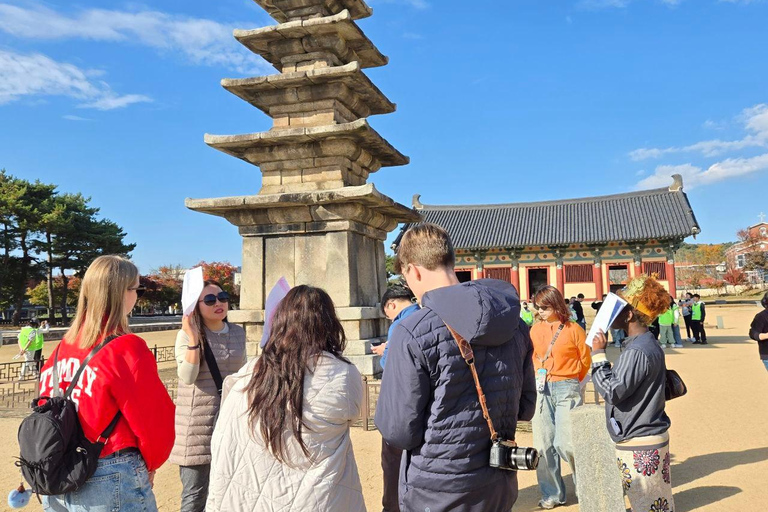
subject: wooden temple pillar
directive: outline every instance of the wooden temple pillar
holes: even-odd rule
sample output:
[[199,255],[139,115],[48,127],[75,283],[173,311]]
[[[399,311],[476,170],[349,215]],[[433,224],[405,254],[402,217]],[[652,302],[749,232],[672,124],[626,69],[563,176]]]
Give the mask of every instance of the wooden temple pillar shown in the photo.
[[604,292],[604,288],[602,268],[601,249],[599,248],[593,248],[594,259],[593,274],[593,280],[595,284],[596,295],[595,300],[600,300]]
[[675,253],[679,246],[672,243],[667,248],[667,256],[665,265],[666,267],[666,274],[669,292],[672,297],[677,298],[676,282],[675,259]]
[[485,279],[484,261],[486,254],[483,252],[477,252],[473,255],[476,263],[475,274],[475,279]]
[[563,254],[564,256],[564,251],[560,249],[555,249],[556,263],[556,286],[559,291],[565,295],[564,290],[564,261]]
[[509,250],[509,256],[511,264],[510,277],[510,283],[514,286],[517,291],[519,296],[522,297],[520,287],[519,262],[519,253],[514,250]]

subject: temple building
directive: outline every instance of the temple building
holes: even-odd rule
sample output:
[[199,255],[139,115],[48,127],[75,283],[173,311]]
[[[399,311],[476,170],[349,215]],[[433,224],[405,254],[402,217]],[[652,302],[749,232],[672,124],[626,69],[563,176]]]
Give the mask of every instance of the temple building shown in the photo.
[[[413,206],[425,222],[436,223],[449,232],[456,251],[456,272],[460,281],[484,278],[493,278],[508,281],[516,287],[522,298],[531,297],[537,288],[547,284],[555,286],[568,297],[583,293],[587,301],[601,298],[604,293],[622,288],[633,277],[640,274],[654,274],[676,297],[674,256],[682,240],[701,231],[683,188],[682,176],[675,175],[671,187],[606,196],[542,202],[484,205],[435,206],[421,203],[419,195],[414,196]],[[407,224],[393,246],[397,246]]]

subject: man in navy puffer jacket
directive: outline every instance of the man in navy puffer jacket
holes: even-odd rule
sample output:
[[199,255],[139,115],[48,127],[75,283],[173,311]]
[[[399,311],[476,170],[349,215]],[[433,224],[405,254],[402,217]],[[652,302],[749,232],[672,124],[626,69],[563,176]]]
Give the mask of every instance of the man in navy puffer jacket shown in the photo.
[[397,325],[389,342],[389,354],[377,407],[375,422],[386,442],[405,451],[401,465],[399,497],[402,511],[429,512],[509,512],[517,498],[518,485],[516,472],[489,467],[490,432],[482,413],[471,373],[445,323],[449,325],[472,345],[477,369],[494,427],[502,438],[514,439],[517,420],[531,420],[534,414],[536,399],[531,343],[527,327],[520,318],[520,305],[517,293],[509,283],[488,279],[459,284],[454,272],[454,253],[449,236],[441,227],[422,223],[406,232],[399,247],[397,264],[422,307]]

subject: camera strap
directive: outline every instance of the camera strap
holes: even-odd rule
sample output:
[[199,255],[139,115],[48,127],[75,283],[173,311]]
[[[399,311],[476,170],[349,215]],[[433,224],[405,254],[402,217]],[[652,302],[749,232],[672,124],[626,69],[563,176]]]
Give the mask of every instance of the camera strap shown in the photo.
[[483,415],[488,424],[492,441],[497,441],[499,436],[494,427],[488,411],[486,398],[481,386],[474,362],[474,355],[473,350],[470,344],[449,325],[444,323],[457,343],[462,356],[469,367],[474,380]]

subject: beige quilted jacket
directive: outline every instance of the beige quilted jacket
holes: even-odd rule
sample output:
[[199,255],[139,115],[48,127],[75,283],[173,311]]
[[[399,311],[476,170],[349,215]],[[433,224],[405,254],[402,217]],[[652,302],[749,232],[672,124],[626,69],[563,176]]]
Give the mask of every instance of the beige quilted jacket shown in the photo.
[[[183,466],[203,465],[211,463],[211,438],[220,405],[220,400],[212,377],[205,360],[201,354],[201,362],[197,378],[193,384],[186,384],[180,380],[178,384],[178,393],[176,401],[175,430],[176,438],[169,462]],[[229,323],[229,333],[219,334],[206,330],[207,339],[216,358],[219,370],[223,379],[238,371],[246,363],[245,333],[242,327]],[[177,353],[177,361],[185,355]]]
[[250,379],[256,360],[250,361],[240,372],[226,380],[234,382],[224,400],[212,442],[212,461],[207,512],[259,511],[264,512],[357,512],[366,511],[349,431],[351,422],[360,416],[363,397],[363,387],[361,375],[355,366],[323,352],[312,371],[307,372],[304,381],[303,415],[306,427],[302,435],[310,454],[309,459],[303,454],[291,431],[286,431],[285,438],[290,465],[280,464],[265,446],[257,425],[252,431],[248,421],[248,401],[245,389]]

